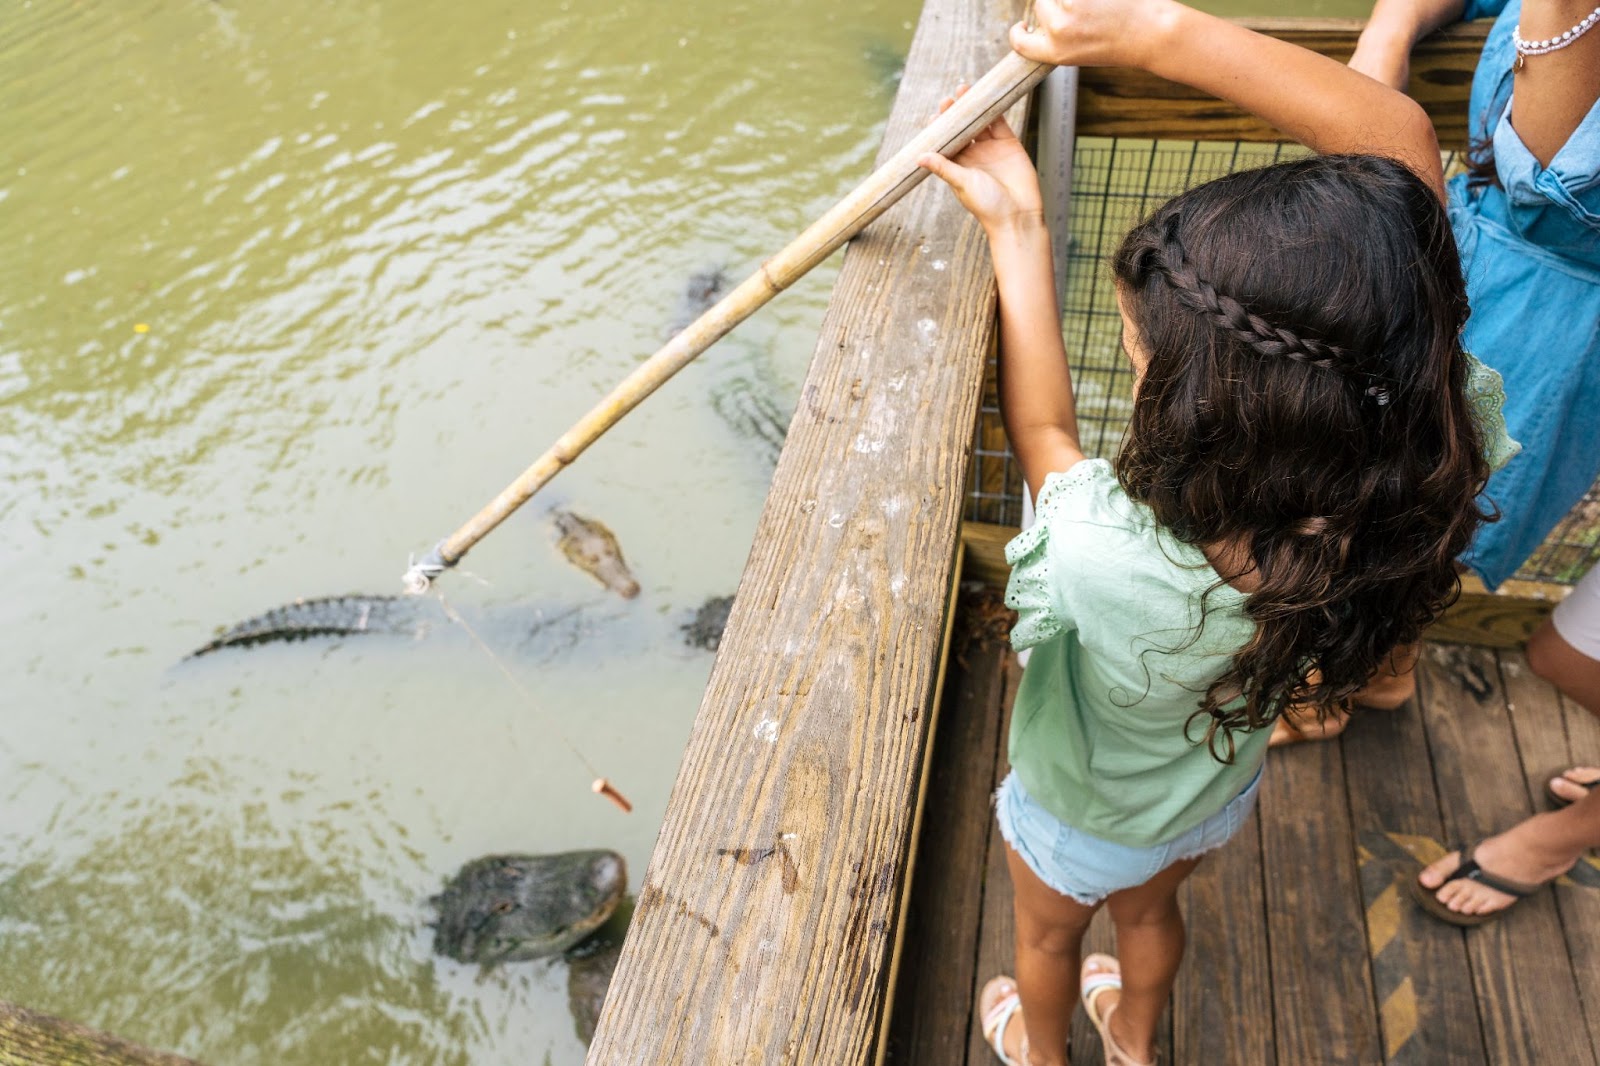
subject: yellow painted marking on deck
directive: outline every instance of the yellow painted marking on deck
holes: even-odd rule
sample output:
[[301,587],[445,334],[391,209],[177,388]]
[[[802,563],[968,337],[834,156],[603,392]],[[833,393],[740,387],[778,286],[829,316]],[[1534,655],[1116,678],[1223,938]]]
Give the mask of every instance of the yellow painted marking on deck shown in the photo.
[[1448,849],[1432,838],[1426,836],[1387,832],[1385,836],[1426,866],[1442,858],[1449,853]]
[[1378,895],[1367,909],[1367,926],[1370,955],[1375,957],[1392,942],[1399,930],[1401,917],[1398,888],[1391,883]]
[[1568,887],[1595,889],[1600,888],[1600,859],[1586,854],[1573,869],[1556,880],[1556,884]]
[[1387,1059],[1392,1060],[1416,1031],[1418,1024],[1417,998],[1412,980],[1409,974],[1385,1000],[1381,1009],[1381,1022]]

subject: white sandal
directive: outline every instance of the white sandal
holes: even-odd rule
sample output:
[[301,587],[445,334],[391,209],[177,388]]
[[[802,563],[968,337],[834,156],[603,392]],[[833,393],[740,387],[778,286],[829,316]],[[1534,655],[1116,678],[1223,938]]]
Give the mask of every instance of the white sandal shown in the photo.
[[[1119,962],[1113,957],[1102,953],[1093,953],[1085,959],[1080,970],[1080,996],[1087,1015],[1101,1037],[1106,1066],[1155,1066],[1154,1060],[1148,1063],[1140,1063],[1117,1044],[1110,1031],[1110,1019],[1116,1008],[1115,1003],[1102,1015],[1098,1012],[1096,1004],[1104,991],[1114,988],[1120,990],[1122,986]],[[1091,964],[1099,968],[1090,973]]]
[[1007,988],[982,1015],[981,1028],[983,1036],[1004,1066],[1022,1066],[1027,1061],[1029,1048],[1027,1035],[1025,1029],[1020,1049],[1022,1064],[1013,1059],[1004,1051],[1004,1036],[1007,1027],[1021,1007],[1019,995],[1014,982],[1006,976],[997,976],[986,983],[980,995],[980,1006],[990,993],[1003,985]]

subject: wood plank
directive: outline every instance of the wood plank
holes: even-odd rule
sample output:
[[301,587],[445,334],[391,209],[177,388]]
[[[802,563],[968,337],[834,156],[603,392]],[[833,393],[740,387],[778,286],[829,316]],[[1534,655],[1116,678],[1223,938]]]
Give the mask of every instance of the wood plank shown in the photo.
[[136,1045],[119,1037],[37,1011],[0,1001],[0,1066],[200,1066],[194,1060]]
[[[1077,135],[1271,142],[1285,139],[1278,130],[1218,99],[1136,69],[1103,67],[1083,69],[1080,82]],[[1446,149],[1466,146],[1470,81],[1490,25],[1485,21],[1453,25],[1419,43],[1412,55],[1409,92],[1427,110]],[[1249,27],[1346,62],[1353,51],[1363,23],[1349,19],[1254,19],[1239,20]]]
[[993,788],[995,762],[1001,738],[1000,725],[1007,647],[1004,642],[975,636],[972,618],[961,616],[934,747],[914,884],[908,904],[901,967],[885,1061],[896,1066],[961,1066],[966,1061],[968,1024],[974,1001],[978,941],[991,814],[987,798]]
[[[983,900],[974,984],[971,992],[974,1002],[984,983],[997,974],[1014,974],[1015,924],[1011,886],[1005,859],[1003,839],[991,815],[989,822],[989,839],[986,853]],[[985,795],[990,797],[1009,770],[1006,739],[1022,669],[1014,654],[1006,655],[1000,743],[997,749],[990,786]],[[991,1066],[995,1059],[982,1035],[980,1018],[975,1011],[969,1021],[967,1062],[974,1065]]]
[[1004,589],[1009,581],[1010,567],[1004,556],[1005,545],[1021,531],[1016,527],[982,522],[967,521],[963,523],[961,536],[965,554],[965,566],[968,579]]
[[[1557,883],[1556,896],[1583,1004],[1591,1043],[1600,1059],[1600,851],[1591,851],[1574,871]],[[1569,698],[1562,697],[1562,708],[1569,755],[1573,765],[1600,765],[1600,716],[1587,710]]]
[[[1259,802],[1261,827],[1277,1057],[1280,1063],[1368,1064],[1381,1061],[1381,1048],[1372,981],[1366,957],[1366,939],[1340,746],[1314,743],[1278,750],[1268,759]],[[1338,1002],[1338,1009],[1330,1009],[1330,997]]]
[[[1429,643],[1421,656],[1424,718],[1441,802],[1446,846],[1479,840],[1532,814],[1494,653],[1484,650]],[[1525,1063],[1594,1064],[1596,1055],[1582,1026],[1574,1024],[1582,1010],[1553,895],[1543,892],[1521,902],[1502,918],[1472,930],[1466,938],[1487,1058],[1497,1066]]]
[[1444,853],[1439,797],[1434,790],[1427,741],[1419,709],[1414,702],[1394,712],[1368,712],[1359,718],[1342,738],[1352,827],[1357,845],[1368,948],[1378,1005],[1385,1062],[1402,1066],[1428,1066],[1443,1062],[1468,1066],[1487,1063],[1465,945],[1460,931],[1429,916],[1410,900],[1409,882],[1423,865]]
[[1546,583],[1522,581],[1506,581],[1494,592],[1489,592],[1479,579],[1471,575],[1463,575],[1461,596],[1428,631],[1428,639],[1439,642],[1502,648],[1520,648],[1567,593],[1567,588]]
[[1261,818],[1255,813],[1231,843],[1205,859],[1180,892],[1188,927],[1188,949],[1175,986],[1173,1012],[1173,1054],[1167,1061],[1179,1063],[1247,1063],[1256,1066],[1274,1066],[1276,1061],[1266,908],[1262,874]]
[[[993,280],[980,228],[938,183],[925,183],[850,244],[707,689],[691,734],[588,1061],[596,1063],[764,1062],[870,1064],[878,1053],[916,793],[922,771],[941,632],[943,594],[958,541],[960,504],[984,361],[995,328]],[[1013,2],[980,9],[960,0],[931,0],[925,5],[879,159],[910,139],[949,90],[951,69],[986,70],[1004,55],[1004,30],[1019,9]]]
[[[1585,743],[1589,740],[1600,741],[1600,722],[1564,698],[1555,688],[1534,674],[1522,652],[1504,651],[1498,654],[1501,676],[1515,734],[1517,750],[1533,810],[1540,811],[1551,809],[1545,786],[1552,772],[1569,766],[1600,761],[1600,743]],[[1600,862],[1583,861],[1583,867],[1558,881],[1553,892],[1592,1046],[1600,1049]],[[1594,729],[1596,735],[1591,738],[1569,729],[1569,724]],[[1569,723],[1569,708],[1583,716]]]
[[[1475,576],[1464,575],[1462,596],[1426,634],[1429,640],[1489,647],[1520,647],[1569,591],[1566,587],[1527,581],[1507,581],[1491,594]],[[1016,527],[969,521],[963,524],[962,537],[967,553],[967,573],[970,579],[1004,587],[1010,575],[1004,557],[1004,546],[1018,531]]]

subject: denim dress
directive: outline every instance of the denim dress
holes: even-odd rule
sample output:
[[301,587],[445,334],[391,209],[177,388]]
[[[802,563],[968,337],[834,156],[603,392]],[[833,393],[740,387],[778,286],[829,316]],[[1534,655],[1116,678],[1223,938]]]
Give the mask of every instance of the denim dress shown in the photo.
[[1512,127],[1509,117],[1515,55],[1512,34],[1519,20],[1520,2],[1471,0],[1464,15],[1469,19],[1498,14],[1476,70],[1471,95],[1470,129],[1474,144],[1491,140],[1499,184],[1471,187],[1462,175],[1449,185],[1449,214],[1461,254],[1471,308],[1463,345],[1502,375],[1507,398],[1504,412],[1510,435],[1522,443],[1522,452],[1489,480],[1485,494],[1501,513],[1500,521],[1483,526],[1464,559],[1492,588],[1511,576],[1600,475],[1600,102],[1592,108],[1547,167],[1541,167]]

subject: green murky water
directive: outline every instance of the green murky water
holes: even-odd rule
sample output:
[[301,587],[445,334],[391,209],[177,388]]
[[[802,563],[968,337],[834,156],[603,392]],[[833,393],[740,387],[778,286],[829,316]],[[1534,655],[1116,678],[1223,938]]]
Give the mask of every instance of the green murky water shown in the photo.
[[[613,846],[642,872],[711,659],[681,646],[676,628],[701,600],[734,590],[771,467],[720,398],[754,396],[788,411],[813,346],[833,271],[821,269],[635,413],[546,492],[613,527],[645,589],[637,602],[614,599],[557,557],[540,501],[488,539],[444,586],[456,603],[485,611],[484,633],[527,692],[519,692],[458,632],[279,646],[179,662],[218,627],[298,596],[393,591],[408,556],[454,528],[665,335],[694,271],[745,272],[867,172],[918,8],[912,0],[452,3],[10,0],[0,12],[0,659],[5,685],[0,774],[0,996],[220,1064],[579,1062],[560,962],[510,966],[488,978],[431,955],[425,900],[458,865],[485,852]],[[639,811],[626,818],[587,793],[588,776],[563,736],[630,793]]]

